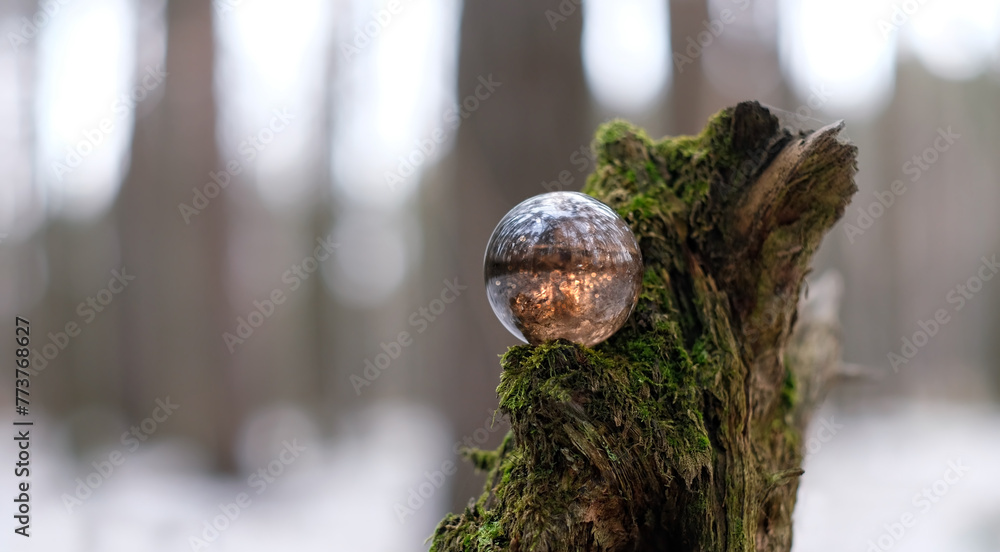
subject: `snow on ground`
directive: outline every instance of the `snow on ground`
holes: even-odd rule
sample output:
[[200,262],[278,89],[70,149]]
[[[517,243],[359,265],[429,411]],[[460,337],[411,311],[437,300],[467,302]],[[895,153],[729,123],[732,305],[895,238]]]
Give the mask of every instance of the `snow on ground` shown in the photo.
[[[76,481],[96,470],[89,462],[105,459],[114,446],[81,462],[71,462],[62,441],[44,428],[58,425],[39,419],[32,449],[32,536],[29,540],[12,534],[10,498],[3,509],[8,528],[0,534],[0,550],[19,552],[176,552],[196,550],[253,552],[274,550],[356,552],[415,552],[427,549],[424,541],[446,510],[449,480],[445,478],[440,489],[422,486],[428,498],[400,523],[398,510],[427,479],[424,474],[455,458],[451,450],[452,437],[438,417],[425,409],[395,405],[379,407],[353,419],[337,441],[324,444],[316,431],[301,423],[265,423],[250,433],[258,442],[245,439],[239,478],[207,476],[197,455],[182,445],[165,441],[147,443],[132,453],[81,503],[67,509],[62,496],[75,493]],[[874,411],[848,414],[826,407],[817,416],[805,443],[809,449],[795,517],[795,552],[1000,552],[1000,410],[985,407],[894,403]],[[0,440],[0,457],[5,465],[17,454],[10,439]],[[4,468],[0,479],[5,496],[15,489],[12,470]],[[270,469],[275,477],[250,479],[258,469]],[[206,523],[221,528],[215,535]]]
[[[406,505],[410,489],[418,488],[426,480],[423,473],[453,456],[449,436],[439,419],[424,409],[396,406],[377,409],[353,420],[355,432],[334,443],[318,442],[314,430],[276,436],[273,443],[244,459],[243,476],[227,478],[211,477],[198,467],[205,463],[176,443],[151,443],[124,455],[125,460],[81,504],[65,505],[63,495],[73,495],[78,484],[74,480],[95,472],[94,466],[70,463],[54,438],[32,442],[32,536],[27,539],[13,534],[10,499],[4,501],[3,516],[6,528],[0,536],[0,550],[15,552],[155,552],[204,550],[218,552],[297,551],[404,552],[427,550],[424,542],[446,509],[449,481],[445,479],[440,489],[423,486],[428,498],[400,523],[394,504]],[[5,465],[16,456],[10,438],[0,443],[0,457]],[[12,470],[4,469],[0,484],[5,496],[15,488]],[[90,459],[99,461],[121,447],[109,446],[108,452]],[[261,468],[267,476],[250,477]],[[47,422],[36,420],[36,427],[44,428]],[[205,526],[214,523],[217,533]]]
[[825,408],[814,419],[806,442],[807,454],[795,517],[793,552],[1000,552],[1000,412],[994,407],[967,405],[893,403],[874,411],[849,415]]

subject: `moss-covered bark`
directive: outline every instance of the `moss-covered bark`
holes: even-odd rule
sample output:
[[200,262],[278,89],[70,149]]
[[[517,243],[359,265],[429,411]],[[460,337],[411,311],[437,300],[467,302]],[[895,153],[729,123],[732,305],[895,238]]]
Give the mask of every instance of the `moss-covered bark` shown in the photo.
[[612,206],[628,221],[639,239],[645,263],[644,284],[636,310],[623,330],[593,350],[563,341],[511,348],[501,360],[500,410],[510,418],[512,432],[497,451],[469,453],[476,466],[488,472],[485,494],[463,512],[443,519],[432,538],[432,551],[781,551],[790,549],[792,512],[802,457],[800,436],[818,394],[837,358],[837,345],[823,332],[793,338],[797,299],[811,258],[823,235],[841,215],[854,190],[855,147],[837,142],[838,125],[807,134],[791,134],[757,102],[746,102],[715,115],[701,134],[651,141],[644,132],[620,120],[601,126],[594,141],[598,163],[584,191]]

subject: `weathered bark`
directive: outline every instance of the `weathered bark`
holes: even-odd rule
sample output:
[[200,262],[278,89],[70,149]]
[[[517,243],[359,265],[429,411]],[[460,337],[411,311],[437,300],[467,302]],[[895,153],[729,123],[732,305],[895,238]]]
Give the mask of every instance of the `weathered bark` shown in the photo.
[[645,272],[640,300],[628,324],[608,341],[592,349],[564,342],[512,347],[502,359],[500,410],[510,418],[512,432],[497,451],[468,451],[476,466],[488,472],[486,492],[462,514],[447,516],[434,534],[432,551],[789,550],[791,543],[791,517],[802,459],[801,434],[839,355],[837,340],[824,320],[800,325],[793,337],[798,299],[812,255],[853,194],[856,148],[838,141],[839,124],[806,134],[791,134],[757,102],[746,102],[715,115],[701,134],[654,141],[624,121],[602,125],[594,143],[598,163],[584,190],[618,210],[636,232],[644,256]]

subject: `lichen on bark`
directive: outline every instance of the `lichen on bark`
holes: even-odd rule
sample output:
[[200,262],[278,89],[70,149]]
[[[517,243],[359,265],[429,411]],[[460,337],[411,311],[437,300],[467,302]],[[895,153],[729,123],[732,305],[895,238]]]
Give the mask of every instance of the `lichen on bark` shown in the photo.
[[627,122],[613,121],[599,128],[594,143],[598,164],[583,190],[617,210],[637,234],[644,260],[643,286],[635,311],[621,331],[591,350],[565,341],[512,347],[502,358],[498,409],[510,418],[511,432],[496,451],[468,451],[477,468],[487,472],[486,490],[462,513],[446,516],[432,536],[431,551],[788,551],[791,545],[791,518],[802,458],[800,435],[837,361],[838,345],[827,327],[818,327],[812,340],[793,334],[799,295],[813,252],[853,195],[856,149],[837,140],[838,124],[805,134],[782,129],[774,116],[757,102],[745,102],[716,114],[700,135],[653,140]]

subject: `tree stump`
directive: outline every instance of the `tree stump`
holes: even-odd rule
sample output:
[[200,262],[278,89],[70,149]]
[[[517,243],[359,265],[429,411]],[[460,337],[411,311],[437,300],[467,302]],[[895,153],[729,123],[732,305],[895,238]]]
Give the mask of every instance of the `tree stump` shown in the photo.
[[466,454],[487,476],[485,493],[462,513],[446,516],[432,536],[432,552],[479,551],[788,551],[791,545],[791,519],[802,461],[802,432],[840,358],[835,322],[796,323],[798,301],[812,256],[823,236],[841,216],[855,190],[856,148],[837,139],[842,123],[807,133],[784,130],[775,116],[756,102],[744,102],[715,114],[701,134],[654,141],[629,123],[615,120],[599,128],[594,143],[598,164],[583,190],[615,209],[630,225],[640,242],[645,268],[640,300],[626,325],[607,341],[591,349],[564,341],[512,347],[502,358],[499,411],[509,416],[512,430],[496,451],[467,450]]

